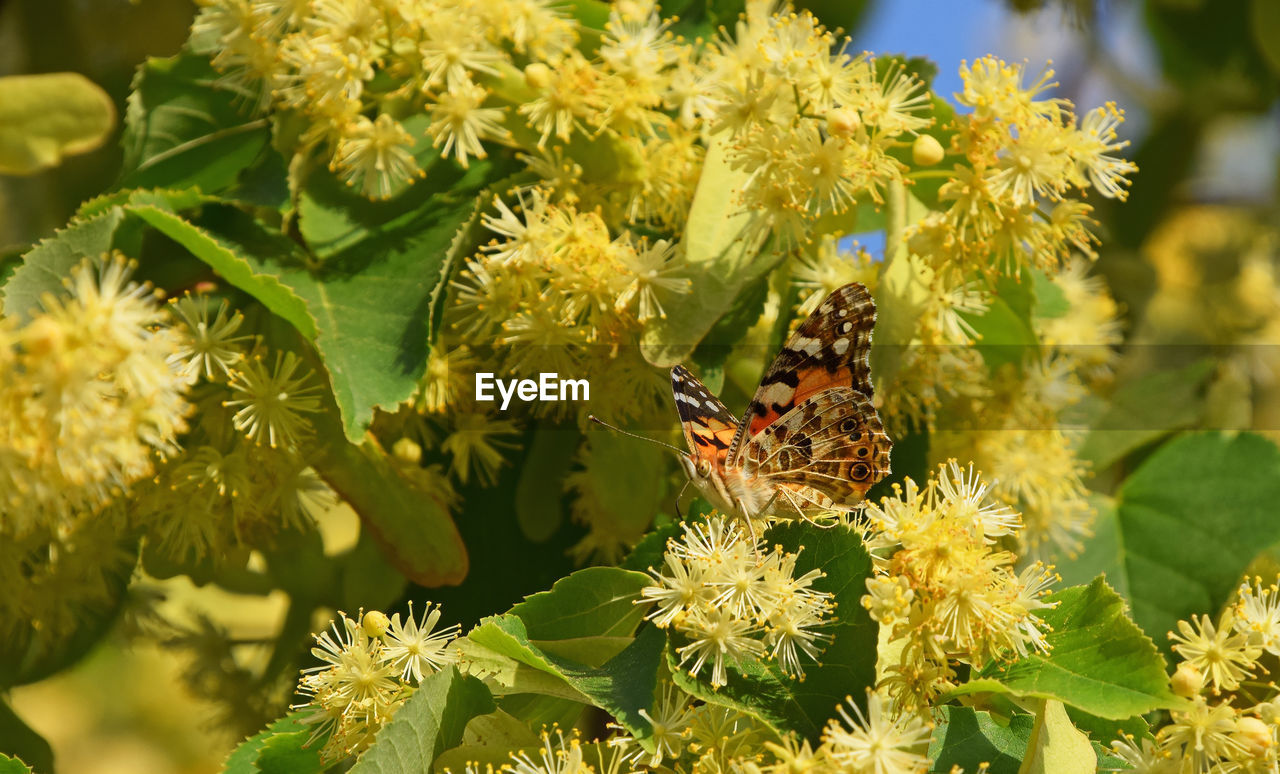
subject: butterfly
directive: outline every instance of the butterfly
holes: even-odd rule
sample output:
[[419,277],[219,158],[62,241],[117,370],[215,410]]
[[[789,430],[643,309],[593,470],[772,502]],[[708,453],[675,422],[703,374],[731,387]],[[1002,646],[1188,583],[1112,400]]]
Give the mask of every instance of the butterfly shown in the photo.
[[721,401],[682,365],[671,371],[674,399],[689,450],[679,458],[688,476],[716,507],[754,519],[772,510],[803,516],[814,510],[853,511],[871,486],[889,474],[892,444],[873,405],[868,355],[876,316],[875,304],[864,285],[853,283],[833,291],[793,333],[766,372],[742,419],[737,421]]

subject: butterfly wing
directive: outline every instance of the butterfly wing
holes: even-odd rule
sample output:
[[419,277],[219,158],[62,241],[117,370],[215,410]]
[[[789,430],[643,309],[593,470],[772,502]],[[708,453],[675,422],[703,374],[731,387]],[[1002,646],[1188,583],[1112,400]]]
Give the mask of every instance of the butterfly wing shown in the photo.
[[723,468],[730,445],[738,430],[738,423],[725,406],[691,373],[682,366],[676,366],[671,371],[672,388],[677,409],[689,450],[697,460],[707,459],[718,469]]
[[870,399],[872,395],[869,360],[870,343],[876,318],[875,303],[864,285],[851,283],[832,292],[792,335],[766,372],[741,422],[730,453],[730,461],[738,460],[747,440],[813,395],[834,387],[847,387]]
[[891,443],[869,397],[846,386],[836,386],[810,396],[744,443],[741,464],[744,474],[777,488],[781,500],[789,502],[799,513],[810,508],[849,510],[861,502],[870,487],[890,473]]

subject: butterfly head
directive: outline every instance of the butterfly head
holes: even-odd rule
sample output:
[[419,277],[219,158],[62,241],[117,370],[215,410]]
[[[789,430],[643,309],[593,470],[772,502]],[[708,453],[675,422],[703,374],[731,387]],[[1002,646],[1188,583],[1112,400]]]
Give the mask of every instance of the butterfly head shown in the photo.
[[705,481],[709,481],[714,471],[711,461],[706,458],[698,458],[689,453],[681,452],[679,460],[688,478],[696,484]]

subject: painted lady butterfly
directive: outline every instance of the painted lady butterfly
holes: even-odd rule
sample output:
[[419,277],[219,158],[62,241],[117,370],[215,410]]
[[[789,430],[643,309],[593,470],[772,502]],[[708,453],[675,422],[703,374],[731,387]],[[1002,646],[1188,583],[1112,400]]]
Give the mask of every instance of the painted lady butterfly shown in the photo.
[[809,510],[853,510],[871,486],[889,474],[891,443],[873,405],[868,357],[876,314],[874,302],[864,286],[854,283],[837,289],[799,326],[770,366],[740,422],[683,365],[672,369],[672,388],[689,450],[680,460],[690,478],[716,507],[752,518],[779,508],[802,516]]

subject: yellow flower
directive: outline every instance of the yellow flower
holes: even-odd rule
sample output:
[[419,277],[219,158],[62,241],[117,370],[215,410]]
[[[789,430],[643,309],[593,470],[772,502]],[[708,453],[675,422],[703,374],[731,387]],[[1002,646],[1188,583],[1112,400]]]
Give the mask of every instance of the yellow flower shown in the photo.
[[479,412],[456,412],[450,416],[452,430],[440,447],[452,456],[451,473],[465,486],[474,474],[481,485],[490,486],[496,483],[498,471],[505,463],[503,451],[516,448],[517,443],[508,437],[518,433],[516,425],[509,420],[499,420]]
[[359,188],[367,198],[387,198],[396,193],[399,187],[421,175],[422,171],[412,154],[413,139],[397,121],[383,112],[374,122],[362,115],[357,117],[344,130],[334,155],[333,165],[337,168],[348,185]]
[[205,295],[194,297],[188,294],[172,304],[171,308],[186,326],[187,338],[175,354],[183,366],[184,374],[194,377],[203,374],[206,379],[211,380],[215,378],[215,372],[223,378],[230,377],[232,367],[244,356],[243,342],[248,341],[249,337],[234,335],[243,322],[243,317],[237,310],[228,315],[229,305],[225,299],[220,300],[216,313],[210,318],[209,297]]
[[893,717],[878,694],[868,690],[865,714],[851,696],[838,708],[839,718],[830,720],[824,730],[823,739],[831,758],[844,769],[872,774],[912,774],[925,771],[930,763],[925,754],[933,727],[914,715],[906,714]]
[[232,376],[231,387],[236,398],[224,402],[225,406],[237,409],[233,419],[234,426],[250,440],[276,448],[295,449],[303,437],[311,431],[310,424],[303,414],[320,412],[319,385],[311,381],[313,374],[294,352],[277,352],[274,366],[269,368],[260,357],[251,358]]
[[1223,614],[1216,628],[1208,616],[1192,617],[1190,621],[1178,621],[1178,633],[1169,632],[1169,637],[1174,643],[1171,647],[1185,661],[1198,669],[1209,680],[1215,694],[1223,690],[1230,691],[1236,689],[1244,678],[1250,676],[1257,667],[1257,660],[1263,649],[1251,645],[1247,634],[1232,632],[1235,621],[1234,611],[1228,608]]
[[167,327],[167,315],[144,286],[130,281],[132,266],[119,254],[87,261],[72,269],[65,295],[46,294],[25,325],[0,316],[0,461],[0,500],[5,515],[0,520],[0,535],[22,536],[37,528],[66,525],[76,516],[87,516],[129,491],[134,483],[153,474],[157,459],[177,452],[177,437],[187,429],[187,391],[192,380],[178,357],[184,342],[177,329]]
[[480,86],[460,85],[439,95],[430,111],[432,120],[427,130],[433,139],[433,146],[438,147],[443,143],[442,155],[447,157],[453,149],[460,166],[468,168],[468,155],[484,159],[487,154],[480,140],[501,138],[507,134],[501,123],[504,113],[502,108],[481,108],[487,92]]

